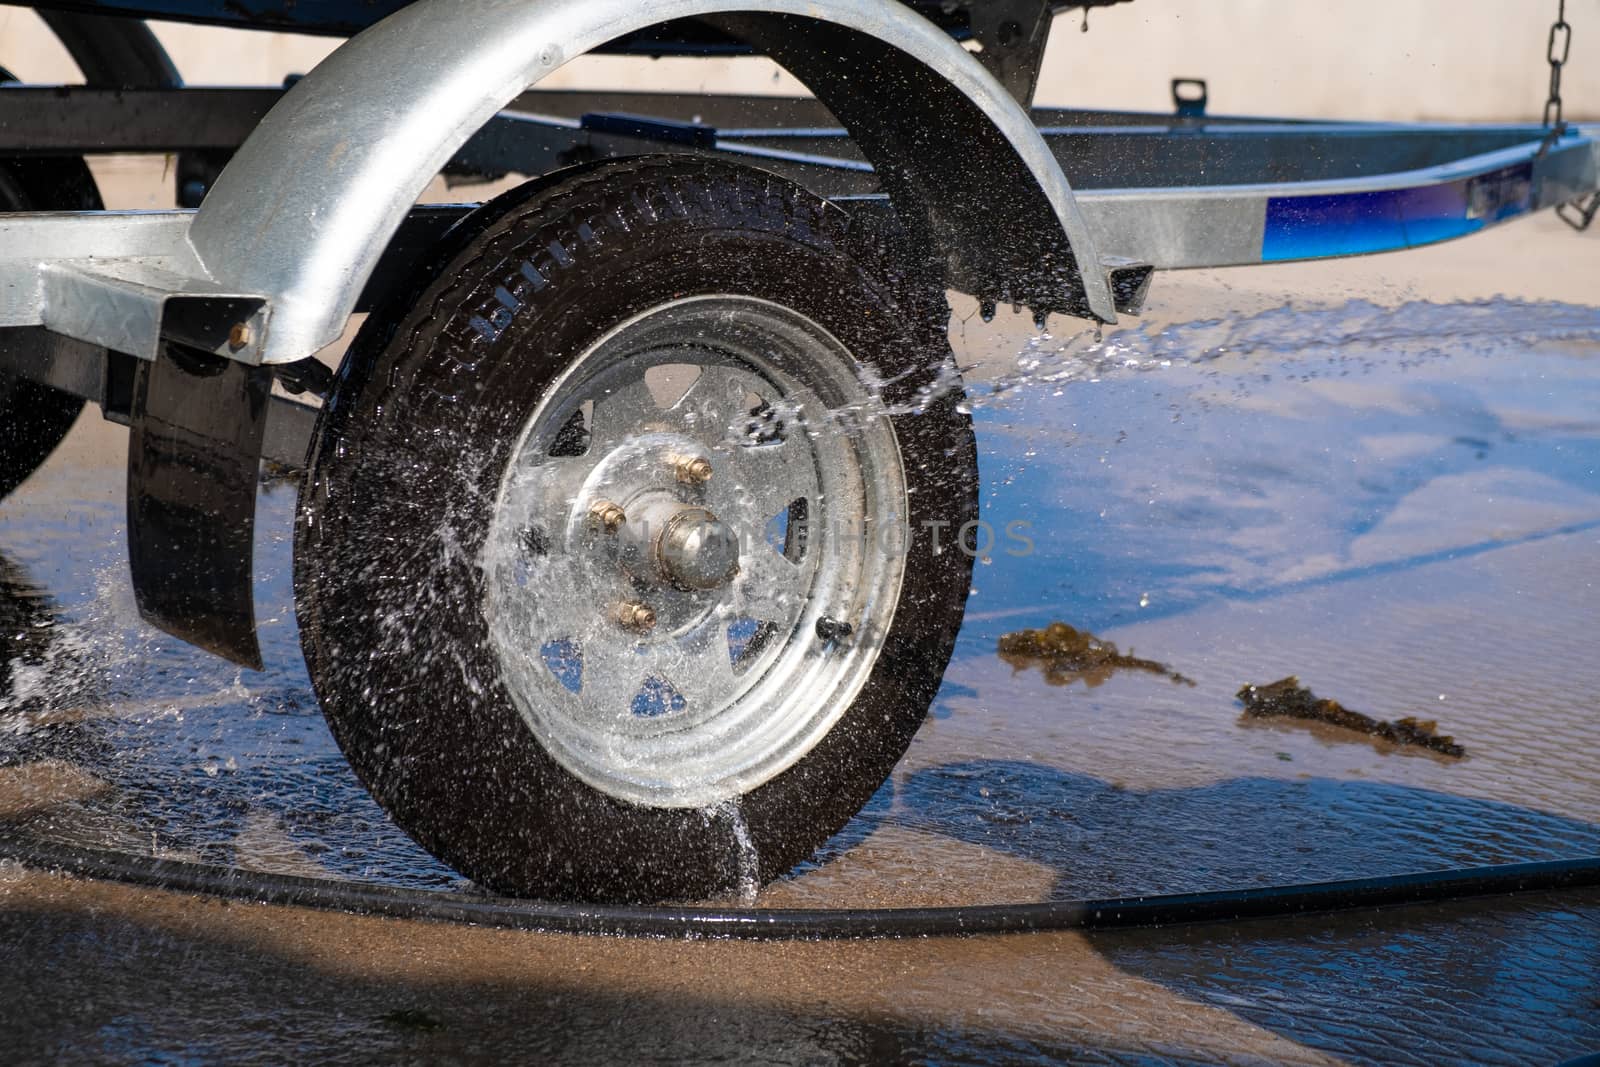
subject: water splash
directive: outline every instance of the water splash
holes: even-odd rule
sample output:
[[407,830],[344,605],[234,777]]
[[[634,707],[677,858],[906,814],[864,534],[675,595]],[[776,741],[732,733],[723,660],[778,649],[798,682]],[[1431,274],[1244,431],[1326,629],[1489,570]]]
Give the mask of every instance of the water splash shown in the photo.
[[726,820],[733,834],[735,846],[734,856],[738,878],[734,888],[735,896],[741,904],[750,905],[755,903],[760,890],[759,853],[751,836],[748,824],[737,797],[723,802],[710,810],[716,817]]
[[[1029,388],[1101,381],[1111,377],[1230,359],[1337,357],[1351,363],[1380,360],[1407,363],[1502,349],[1509,343],[1530,346],[1590,340],[1600,334],[1600,309],[1560,303],[1497,298],[1461,303],[1410,302],[1390,307],[1359,299],[1336,307],[1310,308],[1287,305],[1245,317],[1214,318],[1156,329],[1144,323],[1100,340],[1087,328],[1058,341],[1047,334],[1031,339],[1018,355],[1015,370],[966,385],[967,403],[974,408],[997,405],[1013,393]],[[948,383],[942,379],[929,388],[935,390]]]

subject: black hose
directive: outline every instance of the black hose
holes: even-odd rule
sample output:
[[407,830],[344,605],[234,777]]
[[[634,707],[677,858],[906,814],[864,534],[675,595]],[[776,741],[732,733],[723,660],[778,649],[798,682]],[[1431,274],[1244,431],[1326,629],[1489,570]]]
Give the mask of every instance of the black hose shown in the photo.
[[785,909],[598,906],[531,901],[450,891],[410,889],[259,872],[0,836],[0,855],[33,867],[91,878],[234,899],[404,919],[415,919],[547,932],[635,936],[794,940],[912,937],[1121,928],[1284,916],[1439,901],[1474,896],[1600,886],[1600,856],[1554,861],[1464,868],[1339,881],[1172,895],[958,907],[842,909]]

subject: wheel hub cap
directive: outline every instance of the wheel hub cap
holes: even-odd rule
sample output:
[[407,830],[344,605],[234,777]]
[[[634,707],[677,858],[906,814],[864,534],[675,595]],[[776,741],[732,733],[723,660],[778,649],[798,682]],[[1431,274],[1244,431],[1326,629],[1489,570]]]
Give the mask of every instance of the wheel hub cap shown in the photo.
[[660,533],[655,546],[662,573],[672,583],[686,589],[709,590],[725,585],[739,573],[740,538],[735,530],[704,508],[686,507],[675,513]]

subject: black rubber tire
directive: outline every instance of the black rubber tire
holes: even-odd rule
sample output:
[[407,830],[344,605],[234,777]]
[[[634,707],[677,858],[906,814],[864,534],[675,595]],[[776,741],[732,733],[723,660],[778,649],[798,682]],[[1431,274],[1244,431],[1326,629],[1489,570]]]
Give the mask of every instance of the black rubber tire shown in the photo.
[[[643,310],[685,295],[727,291],[771,299],[809,315],[877,367],[891,409],[910,410],[950,360],[944,293],[852,225],[845,213],[783,179],[729,164],[680,156],[607,161],[530,184],[490,203],[446,239],[425,279],[370,320],[348,354],[321,420],[302,496],[296,539],[296,603],[310,674],[333,733],[361,779],[396,822],[433,854],[482,885],[510,894],[616,902],[706,898],[739,884],[741,869],[731,812],[638,807],[589,787],[546,754],[505,693],[488,639],[477,560],[500,478],[522,427],[553,378],[607,329]],[[977,516],[977,462],[972,428],[956,389],[937,394],[916,413],[892,416],[908,481],[912,536],[899,608],[868,683],[834,728],[810,753],[739,801],[763,881],[784,873],[841,828],[880,788],[926,715],[954,646],[970,584],[972,559],[946,541],[936,552],[922,519],[962,525]],[[498,286],[510,286],[522,304],[493,341],[468,324],[496,313]],[[537,293],[517,291],[518,267],[529,258],[550,283]]]
[[[0,500],[6,498],[47,460],[74,425],[85,401],[53,388],[0,374]],[[102,204],[89,170],[81,159],[52,157],[0,160],[0,210],[98,210]],[[10,77],[1,69],[0,80]]]

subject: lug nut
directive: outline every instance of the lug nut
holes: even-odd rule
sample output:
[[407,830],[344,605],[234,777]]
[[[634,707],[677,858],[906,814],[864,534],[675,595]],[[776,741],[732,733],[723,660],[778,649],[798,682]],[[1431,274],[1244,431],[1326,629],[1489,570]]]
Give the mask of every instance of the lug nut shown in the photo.
[[828,616],[823,616],[817,620],[815,627],[816,634],[821,641],[830,644],[837,644],[854,635],[854,625]]
[[714,472],[712,465],[706,458],[694,456],[678,456],[673,458],[672,465],[680,482],[693,485],[703,484],[711,479]]
[[591,506],[590,513],[592,520],[607,533],[615,533],[626,521],[627,516],[623,508],[609,501],[600,501]]
[[640,632],[648,632],[655,627],[657,620],[655,612],[645,604],[631,601],[620,603],[616,610],[616,619],[624,628]]

